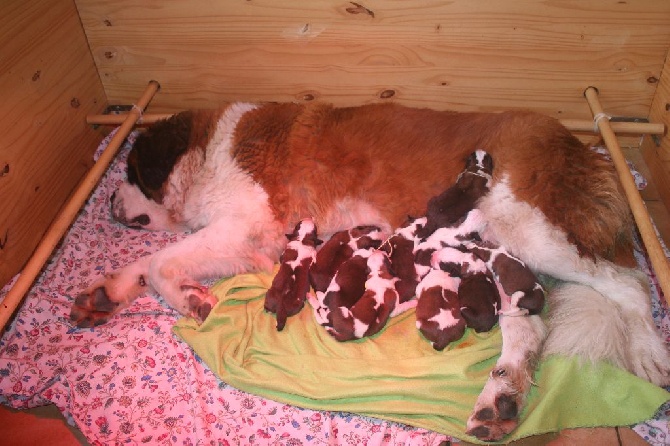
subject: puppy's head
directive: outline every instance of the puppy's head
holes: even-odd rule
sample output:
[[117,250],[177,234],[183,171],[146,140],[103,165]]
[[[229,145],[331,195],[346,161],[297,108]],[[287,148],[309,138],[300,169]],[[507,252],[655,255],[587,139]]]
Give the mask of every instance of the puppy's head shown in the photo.
[[477,150],[468,156],[465,167],[464,171],[469,172],[482,174],[487,175],[491,175],[493,171],[493,160],[490,154],[483,150]]

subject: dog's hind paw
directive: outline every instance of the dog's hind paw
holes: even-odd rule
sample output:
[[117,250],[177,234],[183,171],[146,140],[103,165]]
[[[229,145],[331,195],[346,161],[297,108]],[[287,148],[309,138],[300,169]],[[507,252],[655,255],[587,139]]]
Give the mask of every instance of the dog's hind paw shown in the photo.
[[70,321],[80,328],[89,328],[106,323],[119,309],[119,303],[111,301],[103,285],[81,294],[76,297],[70,312]]
[[633,373],[639,377],[647,380],[654,384],[662,387],[670,385],[670,352],[667,345],[657,331],[650,321],[642,321],[637,323],[631,330],[629,337],[631,342],[628,353],[630,361],[630,368]]
[[194,319],[201,325],[218,302],[218,298],[211,293],[207,287],[193,282],[187,282],[189,283],[182,284],[180,288],[182,292],[186,293],[188,305],[188,315]]
[[472,414],[467,421],[466,428],[466,433],[484,441],[498,441],[511,432],[517,427],[519,415],[523,405],[530,383],[524,375],[521,370],[515,370],[510,367],[498,366],[492,371],[485,386],[476,403]]

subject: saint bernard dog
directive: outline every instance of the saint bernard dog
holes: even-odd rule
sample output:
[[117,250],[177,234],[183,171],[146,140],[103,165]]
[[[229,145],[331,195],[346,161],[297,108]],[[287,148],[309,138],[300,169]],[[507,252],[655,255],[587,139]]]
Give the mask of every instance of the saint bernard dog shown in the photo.
[[631,243],[632,219],[615,171],[603,156],[585,146],[553,118],[530,112],[466,113],[409,108],[394,104],[378,104],[340,109],[327,104],[263,103],[233,103],[217,110],[185,111],[152,126],[138,138],[128,158],[128,177],[110,199],[113,218],[126,225],[151,230],[191,231],[184,240],[102,277],[75,299],[70,318],[79,328],[102,324],[151,288],[181,313],[202,321],[217,300],[200,281],[206,278],[272,269],[287,243],[286,236],[302,218],[313,218],[323,241],[334,233],[361,225],[376,225],[388,236],[410,216],[424,215],[428,200],[454,184],[469,155],[480,148],[491,155],[495,167],[489,191],[476,204],[486,223],[481,238],[506,249],[536,272],[561,280],[547,295],[550,311],[547,328],[538,315],[499,317],[503,340],[502,354],[482,392],[467,425],[467,432],[483,440],[497,440],[515,429],[539,354],[577,355],[590,360],[604,359],[658,385],[670,385],[670,354],[652,319],[646,278],[634,269]]

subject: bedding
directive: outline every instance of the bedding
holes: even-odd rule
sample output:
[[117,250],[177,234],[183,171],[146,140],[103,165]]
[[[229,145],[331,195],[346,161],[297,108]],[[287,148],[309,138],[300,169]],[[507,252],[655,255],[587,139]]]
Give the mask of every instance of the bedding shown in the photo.
[[[302,382],[300,372],[310,365],[293,357],[286,371],[278,370],[274,355],[260,356],[269,361],[254,361],[263,367],[230,371],[241,364],[220,361],[225,350],[202,349],[200,331],[227,325],[216,317],[198,329],[185,319],[172,331],[180,316],[155,296],[144,296],[107,324],[91,329],[73,329],[68,318],[73,297],[90,283],[93,275],[103,274],[180,239],[184,235],[131,230],[111,220],[108,198],[125,176],[125,157],[134,139],[132,134],[34,285],[0,341],[0,402],[15,408],[27,408],[52,403],[94,444],[126,443],[173,444],[315,444],[396,444],[437,445],[462,431],[460,418],[469,415],[477,391],[448,407],[457,414],[444,414],[444,405],[426,400],[440,416],[424,408],[416,414],[407,409],[417,396],[394,389],[398,381],[390,378],[382,385],[370,385],[369,376],[350,377],[329,373],[322,389],[309,389],[311,374]],[[595,386],[614,373],[641,404],[627,419],[611,417],[613,423],[637,424],[633,428],[651,444],[667,444],[670,437],[670,404],[654,411],[668,396],[629,375],[609,369],[588,376],[596,380],[584,386]],[[262,290],[270,276],[253,275],[224,280],[214,286],[222,300],[212,311],[225,317],[233,302],[243,314],[257,314],[262,310]],[[670,314],[659,296],[659,290],[643,250],[638,245],[637,256],[641,269],[647,273],[652,287],[654,317],[666,339],[670,339]],[[263,348],[270,348],[280,335],[287,335],[274,352],[285,348],[288,335],[304,339],[304,333],[295,330],[301,320],[309,323],[312,313],[306,308],[287,322],[286,333],[276,333],[274,315],[261,314],[270,328]],[[484,340],[482,362],[475,375],[487,374],[486,360],[495,354],[497,332],[487,334],[468,333],[469,339]],[[224,332],[236,342],[226,347],[243,352],[257,345],[235,331]],[[546,425],[529,426],[526,431],[519,429],[523,436],[549,429]],[[574,406],[574,392],[552,396]],[[592,425],[607,421],[577,417],[577,422]],[[554,417],[554,428],[564,428],[564,419]],[[392,324],[407,323],[408,313]],[[400,403],[393,401],[393,393],[401,393]],[[386,405],[369,405],[372,400],[382,400]],[[101,143],[98,154],[103,150],[111,136]],[[303,325],[304,330],[317,330],[321,327]],[[333,372],[330,361],[322,369]],[[337,344],[337,349],[347,349],[349,344]],[[547,377],[544,364],[539,379]],[[314,402],[314,395],[323,395],[322,401]],[[437,418],[448,418],[446,428]],[[236,318],[241,324],[254,318]],[[0,298],[8,291],[10,283],[0,293]],[[356,340],[351,349],[363,344]]]

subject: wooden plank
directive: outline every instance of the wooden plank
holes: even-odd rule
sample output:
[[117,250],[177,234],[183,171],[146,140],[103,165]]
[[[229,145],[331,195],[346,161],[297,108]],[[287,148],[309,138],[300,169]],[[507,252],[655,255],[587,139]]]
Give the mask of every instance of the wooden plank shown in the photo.
[[128,135],[132,131],[136,121],[141,116],[147,105],[159,88],[159,84],[155,81],[151,81],[140,99],[135,103],[135,107],[127,114],[123,122],[95,163],[87,172],[83,179],[52,223],[19,276],[0,304],[0,332],[4,331],[6,325],[17,308],[67,230],[70,226],[93,190],[97,185]]
[[152,111],[174,111],[190,107],[211,107],[230,100],[266,100],[299,101],[321,99],[341,105],[392,100],[411,105],[462,110],[495,110],[513,108],[531,108],[556,117],[589,118],[581,93],[589,85],[596,84],[605,92],[610,114],[646,117],[670,40],[670,3],[645,0],[626,2],[607,0],[537,2],[530,0],[415,2],[373,0],[357,2],[319,0],[283,2],[261,0],[226,2],[192,1],[76,0],[107,95],[113,103],[129,103],[150,77],[161,79],[162,93],[152,106]]
[[[661,200],[667,209],[670,210],[670,136],[667,132],[660,140],[660,146],[656,145],[655,140],[649,137],[644,137],[641,148],[642,154],[651,174],[652,179],[658,190]],[[657,122],[665,124],[666,128],[670,128],[670,79],[670,53],[669,51],[657,89],[652,102],[649,114],[649,118]]]
[[102,111],[106,105],[106,98],[84,35],[75,6],[72,2],[55,0],[38,0],[27,2],[16,0],[0,1],[0,45],[3,51],[0,60],[0,90],[3,96],[0,105],[0,227],[0,286],[5,284],[23,266],[68,195],[92,163],[92,154],[102,136],[85,124],[85,115]]

